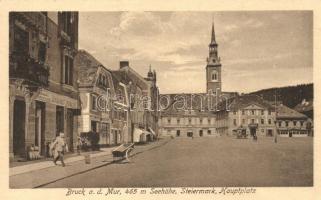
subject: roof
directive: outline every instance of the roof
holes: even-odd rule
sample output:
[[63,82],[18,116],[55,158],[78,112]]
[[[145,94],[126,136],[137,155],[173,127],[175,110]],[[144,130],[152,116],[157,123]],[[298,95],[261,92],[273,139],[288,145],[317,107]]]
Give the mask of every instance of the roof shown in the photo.
[[113,74],[117,77],[118,81],[119,81],[127,85],[131,82],[132,84],[136,85],[143,90],[147,90],[148,88],[148,82],[140,75],[134,70],[131,68],[127,66],[126,67],[122,67],[122,68],[116,71],[112,71]]
[[279,104],[277,107],[277,118],[280,119],[304,119],[308,118],[307,116],[301,113],[297,112],[297,111],[286,106],[282,104]]
[[[214,106],[216,101],[215,97],[209,98],[209,96],[205,93],[177,93],[175,94],[161,94],[159,100],[161,108],[162,114],[163,116],[184,115],[192,116],[199,115],[205,115],[207,116],[211,114],[214,114]],[[209,106],[212,105],[212,107]]]
[[79,71],[78,76],[79,83],[79,87],[84,87],[93,86],[95,82],[97,74],[98,67],[102,67],[108,71],[111,71],[102,65],[99,61],[86,51],[84,50],[79,50],[76,55],[74,61],[74,65],[76,65]]
[[246,107],[254,104],[265,109],[271,110],[275,110],[273,106],[264,100],[260,97],[256,95],[243,95],[241,96],[236,96],[220,102],[218,105],[218,110],[222,110],[224,111],[229,110],[236,111],[242,109]]
[[313,109],[313,101],[312,99],[307,101],[307,100],[304,99],[301,103],[295,106],[294,110],[295,110],[302,113],[302,112],[306,112],[314,110]]

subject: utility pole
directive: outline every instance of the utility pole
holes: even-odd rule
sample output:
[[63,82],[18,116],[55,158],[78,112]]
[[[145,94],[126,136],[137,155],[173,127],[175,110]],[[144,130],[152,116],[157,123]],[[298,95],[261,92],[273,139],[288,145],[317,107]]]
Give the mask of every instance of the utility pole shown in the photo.
[[277,143],[278,128],[277,125],[277,112],[278,114],[277,109],[277,87],[275,90],[275,124],[276,130],[274,138],[274,142]]

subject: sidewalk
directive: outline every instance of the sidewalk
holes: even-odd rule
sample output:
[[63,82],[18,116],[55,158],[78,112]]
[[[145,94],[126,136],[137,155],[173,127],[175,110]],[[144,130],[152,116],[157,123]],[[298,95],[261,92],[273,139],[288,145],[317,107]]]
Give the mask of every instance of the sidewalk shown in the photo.
[[[18,166],[12,167],[10,167],[9,172],[9,176],[17,175],[20,174],[24,173],[38,170],[43,169],[50,167],[54,167],[55,166],[53,163],[52,159],[47,159],[43,161],[37,161],[30,164],[26,164]],[[91,158],[95,157],[107,155],[111,154],[112,150],[116,147],[111,147],[109,148],[102,148],[101,147],[100,152],[84,152],[79,155],[75,154],[68,156],[65,158],[65,162],[66,164],[71,163],[77,161],[84,160],[84,155],[90,154]],[[59,163],[59,162],[60,161],[56,162]]]
[[[91,164],[85,164],[84,157],[85,153],[79,156],[71,157],[65,160],[66,167],[62,167],[59,161],[57,162],[58,166],[55,166],[52,161],[47,161],[26,165],[10,168],[9,176],[9,187],[13,189],[16,188],[35,188],[69,177],[79,174],[101,167],[106,166],[113,163],[113,158],[110,152],[116,147],[103,149],[101,153],[90,154],[91,160]],[[133,151],[131,157],[152,149],[157,148],[165,144],[171,140],[167,139],[163,139],[144,145],[137,145]]]

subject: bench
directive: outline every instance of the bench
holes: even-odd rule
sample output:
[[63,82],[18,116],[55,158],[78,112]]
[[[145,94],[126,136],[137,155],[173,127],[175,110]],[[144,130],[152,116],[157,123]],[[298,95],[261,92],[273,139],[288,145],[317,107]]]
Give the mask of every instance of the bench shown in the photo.
[[134,148],[134,143],[130,143],[126,144],[123,144],[119,146],[115,149],[112,152],[113,157],[113,161],[116,161],[123,160],[125,157],[128,162],[129,162],[129,161],[128,157],[130,153]]

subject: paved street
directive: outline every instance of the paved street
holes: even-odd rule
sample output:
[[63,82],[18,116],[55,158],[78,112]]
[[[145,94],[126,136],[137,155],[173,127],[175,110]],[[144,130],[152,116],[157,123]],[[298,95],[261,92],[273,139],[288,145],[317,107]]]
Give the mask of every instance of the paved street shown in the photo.
[[313,138],[279,138],[278,143],[274,143],[272,138],[259,138],[257,142],[250,140],[227,138],[176,138],[172,140],[164,145],[145,151],[131,158],[132,163],[126,164],[113,164],[106,166],[61,180],[45,186],[46,187],[152,187],[165,186],[169,187],[188,186],[301,186],[309,186],[313,185]]

